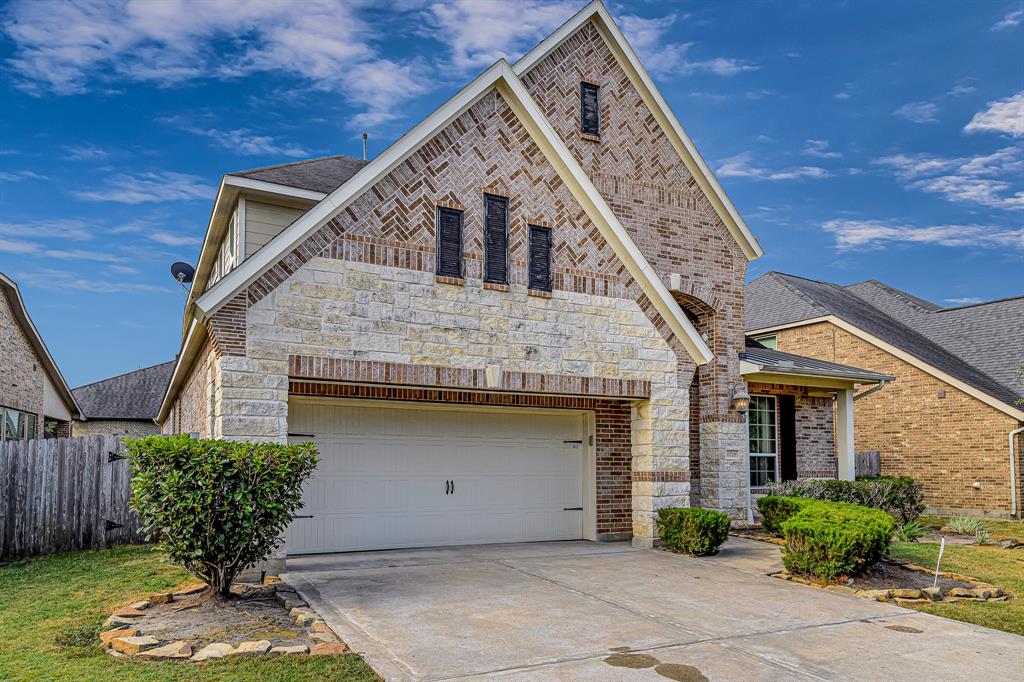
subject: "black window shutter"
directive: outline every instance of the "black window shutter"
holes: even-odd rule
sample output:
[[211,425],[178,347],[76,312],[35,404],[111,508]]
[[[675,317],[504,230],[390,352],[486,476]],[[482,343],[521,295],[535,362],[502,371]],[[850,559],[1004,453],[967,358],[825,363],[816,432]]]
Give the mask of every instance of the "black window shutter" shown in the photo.
[[530,226],[529,231],[529,289],[548,292],[552,291],[551,274],[551,228]]
[[484,195],[484,252],[485,258],[484,281],[489,283],[508,284],[508,261],[507,198],[491,195]]
[[462,211],[444,207],[438,207],[437,212],[437,275],[458,278],[462,278],[462,238],[463,216]]
[[598,136],[600,135],[599,87],[589,83],[581,82],[581,129],[583,133]]

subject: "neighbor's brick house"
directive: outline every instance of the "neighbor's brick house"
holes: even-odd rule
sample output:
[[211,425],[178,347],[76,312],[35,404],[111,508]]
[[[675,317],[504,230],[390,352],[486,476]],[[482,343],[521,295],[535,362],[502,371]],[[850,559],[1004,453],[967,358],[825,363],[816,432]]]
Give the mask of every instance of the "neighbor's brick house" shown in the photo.
[[925,501],[934,511],[1005,516],[1021,510],[1021,439],[1016,435],[1014,481],[1011,488],[1010,434],[1024,426],[1024,389],[1017,380],[1024,357],[1024,297],[946,309],[873,280],[846,287],[772,272],[747,285],[747,331],[779,350],[870,369],[896,377],[885,389],[856,400],[855,448],[859,451],[880,451],[882,474],[909,475],[925,483]]
[[[16,283],[4,274],[0,272],[0,441],[42,438],[46,435],[57,436],[69,436],[71,419],[82,416],[80,409],[28,313]],[[46,423],[50,424],[49,434],[46,429]]]
[[171,361],[132,371],[75,388],[72,392],[86,416],[86,420],[76,420],[72,427],[73,436],[102,435],[118,435],[136,437],[159,434],[161,430],[155,421],[175,363]]
[[[745,517],[748,503],[748,427],[732,399],[759,375],[791,386],[793,373],[767,350],[753,360],[745,348],[743,284],[747,263],[760,248],[679,126],[603,6],[595,1],[513,66],[500,60],[372,162],[335,156],[225,175],[221,185],[186,312],[182,349],[159,418],[168,432],[275,441],[316,438],[326,455],[306,497],[311,519],[296,521],[287,538],[292,552],[454,542],[574,538],[653,540],[658,507],[702,505]],[[830,390],[851,393],[855,382],[877,383],[877,376],[819,363],[816,395],[802,403],[807,424],[832,423]],[[820,456],[837,460],[826,434]],[[807,471],[830,468],[816,458]]]

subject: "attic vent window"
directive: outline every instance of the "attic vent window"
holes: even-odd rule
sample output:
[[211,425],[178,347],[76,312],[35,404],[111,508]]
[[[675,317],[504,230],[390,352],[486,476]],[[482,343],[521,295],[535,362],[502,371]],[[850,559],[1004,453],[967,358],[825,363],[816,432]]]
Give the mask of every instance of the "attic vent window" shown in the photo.
[[484,194],[484,281],[488,283],[508,285],[508,221],[507,217],[508,199],[499,196]]
[[459,279],[463,278],[463,212],[458,210],[445,207],[437,207],[437,275]]
[[600,133],[599,86],[586,82],[581,82],[580,86],[581,106],[581,133],[585,136],[599,139]]
[[529,290],[548,292],[552,292],[551,271],[551,228],[530,225],[529,230]]

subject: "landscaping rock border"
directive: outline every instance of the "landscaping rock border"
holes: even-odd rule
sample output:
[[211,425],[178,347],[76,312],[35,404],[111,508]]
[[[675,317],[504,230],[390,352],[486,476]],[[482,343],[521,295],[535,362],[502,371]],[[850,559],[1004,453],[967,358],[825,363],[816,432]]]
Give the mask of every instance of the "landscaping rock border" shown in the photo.
[[[317,642],[313,645],[273,646],[269,640],[244,641],[236,645],[224,642],[214,642],[195,652],[191,641],[186,640],[162,641],[141,632],[141,619],[145,614],[145,610],[155,605],[172,603],[177,598],[196,595],[208,587],[204,584],[187,585],[171,592],[153,594],[145,600],[115,608],[103,626],[108,629],[100,633],[100,647],[113,656],[129,656],[149,660],[187,660],[198,664],[207,660],[244,655],[342,655],[350,650],[318,614],[302,599],[294,589],[284,583],[275,581],[273,585],[275,600],[287,609],[297,625],[305,628],[311,640]],[[245,592],[249,586],[241,584],[238,591]]]
[[[893,602],[901,606],[927,603],[969,601],[980,602],[1011,600],[1012,596],[1002,588],[984,582],[972,577],[950,572],[939,572],[940,577],[972,584],[972,588],[954,587],[947,589],[940,587],[910,588],[868,589],[859,590],[845,585],[824,585],[802,576],[794,575],[784,570],[770,575],[775,578],[822,588],[831,591],[884,602]],[[888,561],[905,569],[934,576],[934,570],[907,562]]]

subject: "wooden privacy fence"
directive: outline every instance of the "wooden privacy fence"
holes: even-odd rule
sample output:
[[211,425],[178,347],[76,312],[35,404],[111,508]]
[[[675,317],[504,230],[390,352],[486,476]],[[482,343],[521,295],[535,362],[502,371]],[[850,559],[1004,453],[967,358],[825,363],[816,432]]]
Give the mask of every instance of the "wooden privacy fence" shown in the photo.
[[83,437],[0,442],[0,559],[5,559],[144,541],[138,530],[138,516],[128,508],[131,475],[128,460],[119,457],[121,438],[117,436],[88,436]]
[[880,451],[865,451],[855,453],[855,476],[871,476],[875,477],[880,476],[881,472],[880,463]]

